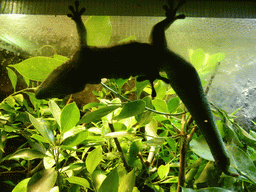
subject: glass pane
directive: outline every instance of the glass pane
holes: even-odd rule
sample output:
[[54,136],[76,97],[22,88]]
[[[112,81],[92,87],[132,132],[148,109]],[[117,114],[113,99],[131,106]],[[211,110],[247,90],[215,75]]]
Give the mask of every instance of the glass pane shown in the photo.
[[[193,18],[189,17],[184,20],[180,20],[175,22],[166,33],[169,48],[189,61],[189,50],[194,51],[201,48],[205,53],[212,55],[216,53],[226,53],[225,59],[221,62],[210,89],[208,96],[209,100],[215,104],[230,112],[240,108],[239,117],[252,126],[250,120],[256,118],[256,104],[255,100],[256,88],[256,51],[255,47],[256,43],[256,19],[208,18]],[[1,77],[3,72],[3,68],[8,64],[13,64],[17,61],[10,58],[15,56],[21,59],[36,55],[51,56],[56,53],[62,55],[70,57],[76,50],[78,43],[77,33],[74,22],[66,16],[19,15],[0,15],[0,52],[4,55],[3,53],[13,54],[13,56],[0,58],[1,66]],[[115,45],[121,40],[134,35],[139,42],[148,42],[150,32],[154,24],[163,19],[160,17],[126,17],[112,16],[111,21],[113,28],[113,33],[110,41],[110,45]],[[6,89],[6,86],[1,79],[0,90]],[[83,17],[84,22],[89,17]]]

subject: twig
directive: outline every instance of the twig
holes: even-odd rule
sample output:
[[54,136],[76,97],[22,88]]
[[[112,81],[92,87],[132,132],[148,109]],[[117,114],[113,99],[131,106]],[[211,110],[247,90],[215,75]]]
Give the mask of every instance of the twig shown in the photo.
[[28,177],[29,176],[33,175],[37,172],[42,168],[43,168],[43,161],[39,161],[41,162],[33,169],[28,173]]
[[[123,151],[117,138],[114,138],[114,141],[116,145],[118,150],[121,154],[121,157],[124,164],[124,166],[127,172],[130,172],[131,170],[130,166],[129,166],[127,161],[124,155]],[[109,127],[112,132],[115,132],[113,124],[109,123]]]
[[7,96],[0,104],[0,105],[5,102],[8,97],[13,96],[20,93],[27,91],[31,92],[32,90],[34,92],[36,88],[25,88],[27,89],[23,89],[19,91],[15,92],[10,95]]
[[150,149],[150,151],[148,155],[147,161],[150,165],[151,164],[154,157],[155,152],[156,148],[155,146],[151,146]]
[[137,156],[139,157],[139,158],[143,164],[147,163],[144,159],[140,151],[139,151]]
[[209,90],[216,75],[219,67],[220,66],[220,62],[217,63],[219,64],[217,64],[211,77],[208,84],[205,89],[205,91],[204,91],[206,95],[208,94]]
[[68,102],[67,100],[66,105],[68,105],[72,100],[73,95],[72,93],[69,97]]
[[190,134],[187,135],[187,144],[189,144],[192,139],[194,133],[197,127],[198,126],[194,126],[191,131]]
[[26,169],[20,171],[16,170],[18,171],[10,171],[0,172],[0,175],[7,174],[11,174],[20,173],[24,173],[28,170]]
[[[144,108],[148,111],[155,112],[153,113],[169,116],[179,116],[186,113],[186,111],[181,113],[173,114],[167,113],[156,111],[148,107],[146,107]],[[109,87],[105,84],[103,83],[101,83],[102,86],[106,88],[112,92],[116,95],[123,100],[130,102],[132,101],[124,97]]]
[[183,187],[185,183],[185,167],[186,151],[187,146],[186,131],[186,114],[182,115],[182,120],[181,135],[181,139],[180,154],[180,158],[179,175],[179,179],[178,183],[177,192],[181,192],[181,187]]

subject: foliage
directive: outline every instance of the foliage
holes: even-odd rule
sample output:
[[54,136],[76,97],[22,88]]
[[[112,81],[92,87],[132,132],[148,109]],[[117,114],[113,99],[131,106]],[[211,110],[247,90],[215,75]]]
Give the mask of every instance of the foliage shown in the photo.
[[196,68],[200,76],[203,85],[204,87],[209,80],[209,75],[212,75],[216,70],[218,65],[225,57],[225,53],[216,53],[212,55],[210,55],[206,53],[201,49],[193,50],[190,49],[189,52],[191,64]]
[[[133,192],[151,190],[162,192],[167,191],[176,191],[180,166],[186,166],[186,183],[184,191],[255,191],[256,176],[255,165],[256,156],[255,147],[256,135],[252,130],[249,134],[241,127],[235,123],[235,113],[229,114],[212,104],[213,110],[220,133],[227,144],[227,148],[230,154],[232,169],[240,174],[240,178],[232,178],[225,175],[219,176],[215,170],[212,156],[206,143],[198,131],[193,135],[195,125],[189,122],[190,116],[179,99],[174,93],[170,86],[160,81],[156,81],[155,86],[157,94],[154,100],[146,94],[152,91],[147,82],[136,82],[134,88],[124,91],[124,85],[130,85],[131,79],[112,79],[107,81],[105,87],[100,91],[95,93],[100,103],[90,103],[79,109],[75,103],[66,103],[61,99],[43,100],[37,100],[33,92],[28,89],[16,92],[5,99],[0,104],[0,163],[1,170],[13,171],[14,165],[7,166],[3,164],[11,160],[15,162],[15,167],[20,167],[27,175],[24,179],[17,183],[6,181],[14,186],[13,192],[20,191],[96,191]],[[25,67],[27,60],[18,65],[13,65],[22,75],[31,80],[43,80],[45,73],[49,74],[52,69],[51,65],[58,66],[61,59],[40,57],[44,60],[45,71],[38,70],[31,72],[41,62],[39,57],[29,58],[29,67]],[[187,134],[193,138],[189,144],[190,148],[186,152],[186,165],[179,164],[181,142],[180,138],[181,130],[183,125],[190,125]],[[21,144],[15,152],[5,155],[6,145],[14,137],[25,137],[26,143]],[[202,63],[203,52],[199,50],[192,55],[193,64]],[[211,72],[223,57],[218,55],[215,63],[211,62],[202,73]],[[126,98],[131,95],[135,95],[138,100],[130,101]],[[15,87],[15,79],[10,71],[10,78]]]

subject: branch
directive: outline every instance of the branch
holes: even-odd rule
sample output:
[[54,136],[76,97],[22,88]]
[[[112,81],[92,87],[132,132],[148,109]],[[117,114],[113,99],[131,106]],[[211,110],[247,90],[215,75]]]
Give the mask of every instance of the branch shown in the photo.
[[[178,116],[186,113],[186,111],[181,113],[173,114],[167,113],[156,111],[150,108],[146,107],[144,108],[148,111],[155,112],[153,113],[169,116]],[[109,87],[105,84],[101,82],[101,85],[112,92],[116,95],[123,100],[128,101],[126,102],[130,102],[132,101],[128,99],[118,93]]]
[[220,66],[220,62],[219,61],[215,68],[213,73],[212,76],[211,76],[207,86],[206,85],[205,91],[204,91],[206,95],[208,94],[209,90],[216,75],[219,67]]
[[177,192],[181,192],[181,187],[184,187],[185,181],[185,164],[186,154],[187,146],[186,129],[186,114],[182,115],[182,120],[181,135],[180,158],[179,175],[179,179],[178,183]]
[[33,92],[37,89],[35,88],[25,88],[27,89],[23,89],[19,91],[15,92],[10,95],[9,95],[4,99],[3,100],[0,104],[0,105],[4,103],[8,97],[13,96],[20,93],[27,91],[29,92]]
[[[118,150],[121,154],[121,157],[124,164],[124,166],[127,172],[130,172],[131,170],[130,165],[129,167],[128,163],[125,158],[123,151],[117,138],[114,138],[114,141],[116,145]],[[109,123],[110,130],[113,132],[115,132],[113,124]]]

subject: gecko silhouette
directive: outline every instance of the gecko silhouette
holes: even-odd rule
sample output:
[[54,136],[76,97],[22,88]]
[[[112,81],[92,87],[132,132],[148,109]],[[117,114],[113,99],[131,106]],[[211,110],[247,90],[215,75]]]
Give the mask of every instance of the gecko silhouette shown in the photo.
[[[176,19],[184,19],[185,15],[176,15],[177,10],[185,3],[185,0],[181,0],[176,8],[173,10],[173,2],[170,0],[168,2],[169,6],[164,6],[166,13],[166,18],[154,26],[151,33],[151,39],[149,44],[145,43],[134,42],[108,47],[92,47],[87,45],[87,34],[86,29],[82,21],[81,16],[85,11],[85,7],[79,10],[79,2],[75,1],[75,7],[68,6],[72,13],[67,15],[75,21],[79,37],[80,45],[78,51],[67,61],[52,71],[35,92],[36,98],[40,99],[53,98],[60,98],[83,90],[86,84],[97,84],[101,82],[101,78],[121,78],[125,79],[131,76],[138,76],[137,81],[149,80],[152,87],[152,98],[156,95],[153,85],[154,80],[159,79],[171,85],[174,90],[189,111],[203,135],[209,146],[215,160],[218,170],[232,176],[237,176],[237,174],[232,173],[228,170],[230,165],[230,159],[221,136],[216,125],[207,99],[201,84],[200,79],[196,70],[192,65],[176,54],[168,49],[165,34],[165,32]],[[163,71],[166,72],[168,79],[164,78],[158,74]]]

